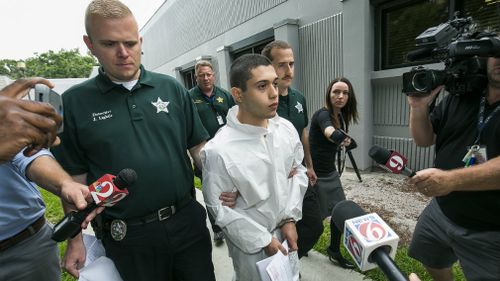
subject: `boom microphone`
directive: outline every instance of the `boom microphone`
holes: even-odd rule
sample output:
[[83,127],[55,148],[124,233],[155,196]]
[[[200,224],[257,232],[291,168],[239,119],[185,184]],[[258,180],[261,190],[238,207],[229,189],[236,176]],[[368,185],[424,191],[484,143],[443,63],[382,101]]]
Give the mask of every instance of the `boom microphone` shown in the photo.
[[393,260],[397,250],[397,246],[399,239],[398,235],[375,213],[367,214],[361,208],[361,207],[352,201],[345,200],[336,204],[332,212],[332,218],[336,226],[344,232],[343,244],[361,271],[370,270],[378,266],[390,281],[404,281],[408,280],[398,267]]
[[416,173],[410,169],[406,167],[407,160],[404,156],[399,153],[395,151],[390,151],[386,149],[376,145],[374,145],[369,151],[369,155],[374,161],[383,166],[389,170],[393,173],[398,174],[402,174],[409,177],[412,177],[416,175]]
[[137,175],[135,171],[131,169],[124,169],[120,171],[116,177],[107,173],[89,186],[89,190],[93,199],[83,211],[73,211],[68,213],[61,221],[56,224],[51,238],[55,241],[60,242],[77,235],[81,230],[81,225],[90,212],[101,206],[109,207],[114,205],[128,195],[128,191],[127,188],[134,184],[137,179]]

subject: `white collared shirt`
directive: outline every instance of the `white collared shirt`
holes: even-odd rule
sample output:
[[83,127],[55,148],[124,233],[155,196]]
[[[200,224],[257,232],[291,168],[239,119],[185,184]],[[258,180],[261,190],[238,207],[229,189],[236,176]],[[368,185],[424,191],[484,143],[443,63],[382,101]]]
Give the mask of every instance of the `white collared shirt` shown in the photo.
[[[283,219],[292,218],[298,221],[302,215],[302,202],[307,186],[306,170],[302,163],[304,153],[303,148],[296,130],[290,122],[278,116],[269,120],[267,128],[259,127],[240,123],[237,118],[238,106],[234,106],[229,111],[227,117],[227,125],[221,128],[212,140],[207,143],[201,153],[201,157],[203,164],[203,193],[207,209],[216,217],[216,224],[222,228],[226,236],[245,253],[255,253],[261,250],[271,242],[272,233]],[[219,198],[221,192],[239,190],[235,208],[223,207]],[[293,168],[296,168],[296,174],[291,178],[287,178]]]

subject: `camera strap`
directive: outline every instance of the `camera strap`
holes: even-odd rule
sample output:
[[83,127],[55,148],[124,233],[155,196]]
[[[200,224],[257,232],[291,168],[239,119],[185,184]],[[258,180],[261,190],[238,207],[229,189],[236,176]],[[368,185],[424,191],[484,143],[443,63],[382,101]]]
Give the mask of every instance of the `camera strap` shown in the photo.
[[[337,156],[337,170],[339,173],[341,176],[345,168],[346,152],[346,147],[338,145]],[[347,131],[347,125],[344,120],[342,112],[338,113],[338,118],[340,125],[341,130],[345,130],[346,133]]]
[[500,104],[498,104],[492,112],[485,118],[484,113],[485,113],[486,101],[486,95],[483,95],[481,99],[479,112],[478,115],[478,123],[477,127],[478,133],[475,141],[474,144],[479,144],[480,137],[482,132],[484,128],[488,123],[496,114],[500,109]]

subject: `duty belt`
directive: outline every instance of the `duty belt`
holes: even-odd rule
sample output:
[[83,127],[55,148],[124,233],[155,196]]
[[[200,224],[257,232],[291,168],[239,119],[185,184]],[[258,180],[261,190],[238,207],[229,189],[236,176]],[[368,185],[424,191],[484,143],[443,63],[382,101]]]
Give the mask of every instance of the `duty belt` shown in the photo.
[[[164,207],[157,210],[144,216],[136,218],[126,219],[123,220],[127,226],[133,226],[145,224],[158,221],[162,221],[168,219],[185,206],[193,200],[190,194],[187,194],[184,198],[180,200],[177,204],[169,206]],[[110,222],[114,218],[107,218],[104,224],[104,229],[110,229]]]

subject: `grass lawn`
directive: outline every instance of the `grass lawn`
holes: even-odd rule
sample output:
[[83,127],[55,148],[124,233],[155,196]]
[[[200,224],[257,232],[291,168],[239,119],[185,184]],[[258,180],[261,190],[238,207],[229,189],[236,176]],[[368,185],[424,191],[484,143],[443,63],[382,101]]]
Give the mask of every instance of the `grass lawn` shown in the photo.
[[[422,281],[432,281],[432,279],[427,273],[423,266],[417,261],[407,256],[407,246],[399,246],[396,256],[395,262],[402,271],[408,273],[414,272],[419,276]],[[41,190],[42,195],[47,207],[46,218],[51,222],[55,224],[63,217],[63,213],[59,198],[48,192],[42,189]],[[325,250],[329,244],[330,234],[329,222],[324,222],[324,232],[314,247],[315,250],[325,255],[327,254]],[[387,280],[382,271],[378,269],[376,269],[363,273],[369,278],[378,281],[383,281]],[[455,264],[453,269],[455,274],[455,281],[464,281],[466,280],[459,266]],[[75,281],[76,279],[64,272],[63,274],[62,281]],[[59,244],[61,256],[61,259],[66,247],[66,242]],[[195,185],[197,188],[201,188],[201,184],[199,179],[195,177]],[[350,256],[342,246],[343,255],[350,258]]]
[[[58,197],[47,191],[43,189],[40,189],[44,201],[46,205],[46,213],[45,215],[47,220],[51,222],[52,224],[56,224],[58,221],[64,217],[64,215],[59,197]],[[61,280],[64,281],[75,281],[77,280],[67,273],[63,272]],[[59,243],[59,248],[61,260],[66,248],[66,242],[61,242],[63,243]]]
[[[422,281],[431,281],[433,280],[421,264],[417,261],[407,255],[408,247],[399,245],[398,250],[396,254],[395,262],[402,272],[407,273],[407,275],[412,272],[416,273]],[[329,222],[324,221],[324,231],[322,235],[319,240],[314,247],[315,250],[327,256],[326,249],[329,245],[330,241],[330,231]],[[362,273],[372,280],[383,281],[388,280],[379,268]],[[456,263],[453,268],[454,273],[456,281],[464,281],[466,280],[459,266]],[[342,244],[341,249],[343,253],[344,257],[348,257],[352,262],[352,260],[345,248],[344,248]],[[360,272],[359,270],[356,271]]]

